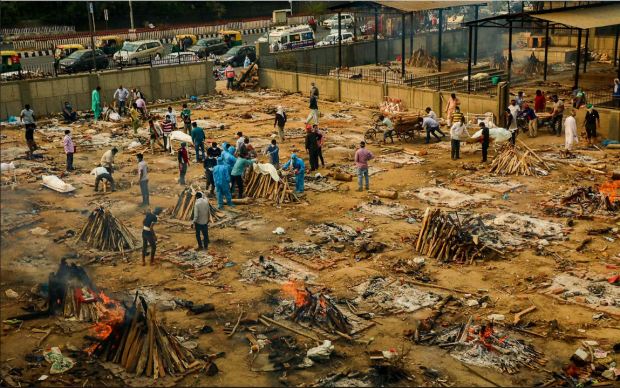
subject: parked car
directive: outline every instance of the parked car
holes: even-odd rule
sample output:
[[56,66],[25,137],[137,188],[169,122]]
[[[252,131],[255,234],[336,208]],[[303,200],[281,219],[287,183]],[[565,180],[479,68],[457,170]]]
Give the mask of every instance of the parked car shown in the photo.
[[[331,34],[325,37],[324,40],[318,43],[317,46],[331,45],[338,44],[338,35],[337,33],[335,34]],[[353,33],[349,32],[343,32],[342,35],[342,42],[345,43],[352,42],[354,38]]]
[[152,60],[157,60],[162,58],[164,54],[164,46],[157,40],[141,40],[143,41],[125,42],[121,50],[114,54],[114,62],[127,65],[129,64],[134,65],[141,63],[148,63]]
[[[88,49],[82,49],[74,52],[66,58],[59,60],[59,71],[68,73],[75,72],[86,71],[94,69],[93,64],[92,50]],[[105,55],[102,50],[95,50],[95,58],[97,69],[107,69],[109,64],[109,60]]]
[[[338,21],[338,14],[334,14],[323,22],[323,26],[328,29],[333,29],[334,24],[335,25],[337,29]],[[355,22],[355,21],[354,17],[350,14],[341,14],[341,23],[348,27],[350,27],[354,26]]]
[[152,61],[152,66],[172,65],[176,64],[193,63],[200,61],[199,57],[193,52],[179,52],[169,54],[161,59]]
[[218,58],[215,63],[218,65],[227,65],[229,62],[234,67],[244,64],[245,56],[248,55],[250,60],[255,63],[257,57],[256,54],[256,50],[255,46],[235,46],[226,53]]
[[196,44],[188,49],[188,51],[196,53],[199,58],[203,58],[209,56],[210,53],[214,53],[217,55],[225,54],[227,50],[227,46],[221,38],[211,38],[209,39],[203,39],[199,40]]

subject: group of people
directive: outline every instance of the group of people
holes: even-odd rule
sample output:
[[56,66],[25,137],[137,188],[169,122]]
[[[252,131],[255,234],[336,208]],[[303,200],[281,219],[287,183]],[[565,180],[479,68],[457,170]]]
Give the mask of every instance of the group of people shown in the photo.
[[[102,117],[106,120],[110,117],[111,113],[116,113],[120,116],[129,114],[132,120],[132,126],[135,134],[141,123],[141,119],[145,120],[149,117],[144,94],[137,87],[133,87],[130,92],[120,84],[113,96],[114,101],[113,106],[109,106],[105,101],[102,105],[101,98],[101,87],[99,86],[92,92],[91,99],[92,103],[91,108],[94,114],[94,120],[97,121]],[[68,102],[65,102],[65,107],[62,112],[63,116],[67,122],[72,122],[76,121],[76,112],[71,107]]]

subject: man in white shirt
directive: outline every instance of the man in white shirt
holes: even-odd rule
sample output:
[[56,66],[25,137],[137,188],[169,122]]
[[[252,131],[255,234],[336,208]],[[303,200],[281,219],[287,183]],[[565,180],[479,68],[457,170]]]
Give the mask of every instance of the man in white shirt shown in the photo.
[[108,172],[109,174],[113,174],[114,160],[114,156],[117,154],[118,150],[115,146],[114,148],[105,152],[102,157],[100,163]]
[[427,107],[426,110],[428,117],[436,121],[438,121],[438,119],[436,113],[429,107]]
[[451,154],[452,160],[460,159],[460,142],[464,139],[470,137],[465,124],[465,120],[464,116],[461,116],[460,120],[452,125],[450,132],[451,138]]
[[170,118],[170,122],[171,121],[173,126],[173,130],[177,130],[177,122],[176,111],[173,111],[172,107],[169,106],[168,109],[168,113],[165,115],[168,116],[169,114]]
[[147,165],[143,158],[143,154],[138,154],[137,156],[139,177],[139,181],[142,197],[142,205],[150,205],[149,197],[148,184]]
[[100,181],[104,179],[108,181],[111,185],[111,190],[114,191],[114,180],[110,173],[109,173],[105,167],[97,167],[91,171],[91,175],[95,175],[96,177],[95,183],[95,187],[94,191],[97,192],[98,190],[99,185]]
[[387,128],[383,135],[383,143],[386,144],[386,140],[388,136],[390,138],[392,143],[394,143],[393,138],[394,125],[393,125],[392,121],[388,118],[387,114],[384,114],[384,117],[382,122]]
[[[115,106],[118,110],[118,114],[123,115],[123,111],[127,114],[127,109],[126,104],[128,96],[129,98],[129,93],[126,89],[121,86],[123,85],[119,85],[118,89],[115,92],[113,97],[115,100]],[[118,101],[118,105],[117,107],[117,103]]]
[[567,118],[564,123],[565,127],[565,146],[567,158],[569,156],[572,150],[574,142],[578,142],[577,127],[576,121],[574,117],[575,117],[576,112],[574,109]]
[[511,121],[509,124],[509,129],[512,130],[517,129],[517,122],[516,118],[519,112],[519,107],[516,103],[516,100],[513,99],[508,107],[512,117]]
[[[210,211],[210,205],[208,201],[204,196],[202,192],[198,192],[196,195],[196,200],[194,208],[194,214],[192,227],[196,228],[195,229],[198,246],[197,251],[208,249],[209,239],[208,230],[209,222],[213,221]],[[201,233],[204,241],[201,241]]]
[[241,148],[245,141],[245,137],[244,137],[242,132],[238,132],[237,134],[237,138],[235,150],[238,155],[239,153]]

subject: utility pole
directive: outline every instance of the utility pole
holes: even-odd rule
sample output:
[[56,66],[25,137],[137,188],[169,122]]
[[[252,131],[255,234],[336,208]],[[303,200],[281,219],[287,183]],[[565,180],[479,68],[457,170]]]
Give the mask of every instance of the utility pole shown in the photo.
[[104,9],[105,28],[107,32],[108,28],[108,9]]
[[93,65],[94,70],[97,71],[96,59],[95,48],[94,40],[93,25],[93,20],[92,16],[94,13],[93,3],[91,2],[87,2],[87,12],[89,23],[90,38],[92,55]]
[[131,26],[132,31],[134,28],[134,20],[133,16],[132,1],[130,0],[129,1],[130,14]]

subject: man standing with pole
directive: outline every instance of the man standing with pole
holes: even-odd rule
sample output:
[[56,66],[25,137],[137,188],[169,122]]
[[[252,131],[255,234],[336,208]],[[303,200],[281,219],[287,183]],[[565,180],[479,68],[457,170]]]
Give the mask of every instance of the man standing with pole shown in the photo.
[[92,53],[93,67],[95,71],[97,70],[96,63],[95,46],[94,42],[93,27],[93,21],[92,16],[93,18],[94,12],[93,3],[87,3],[87,8],[89,13],[88,15],[89,25],[90,37],[91,47]]

